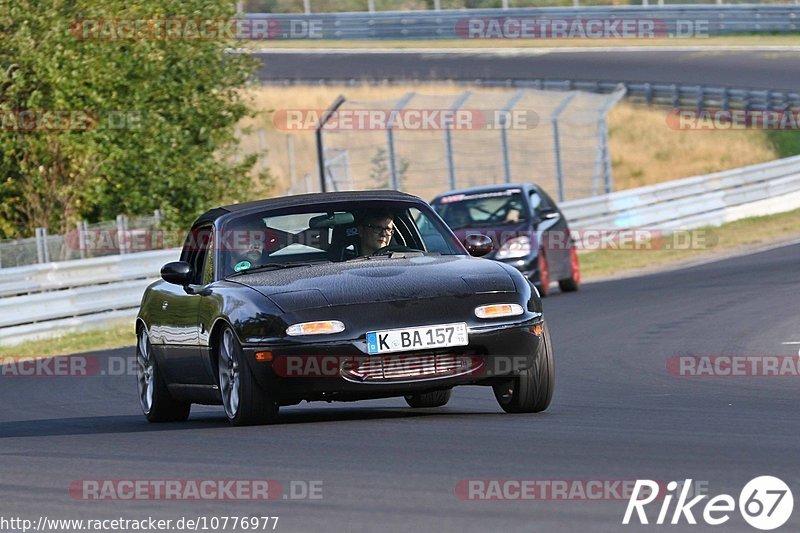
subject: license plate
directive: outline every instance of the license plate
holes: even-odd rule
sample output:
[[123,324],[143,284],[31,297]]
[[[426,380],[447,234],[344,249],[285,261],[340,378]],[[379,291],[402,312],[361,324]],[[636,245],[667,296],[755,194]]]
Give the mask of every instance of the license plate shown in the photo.
[[366,333],[368,354],[376,354],[468,345],[467,323],[454,323],[437,325],[376,331]]

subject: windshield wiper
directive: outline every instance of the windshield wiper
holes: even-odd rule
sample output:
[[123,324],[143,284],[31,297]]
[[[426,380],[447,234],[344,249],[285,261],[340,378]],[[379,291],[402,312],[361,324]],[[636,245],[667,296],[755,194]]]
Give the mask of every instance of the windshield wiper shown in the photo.
[[366,261],[380,259],[385,259],[389,257],[386,253],[383,255],[372,255],[358,256],[342,261],[343,262],[351,262]]
[[228,275],[227,278],[248,274],[261,271],[284,269],[299,267],[304,267],[313,266],[314,263],[268,263],[242,270]]

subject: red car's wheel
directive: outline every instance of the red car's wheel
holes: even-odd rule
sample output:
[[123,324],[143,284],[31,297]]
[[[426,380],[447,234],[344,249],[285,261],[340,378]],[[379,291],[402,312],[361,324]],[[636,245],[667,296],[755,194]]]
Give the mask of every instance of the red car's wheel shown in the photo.
[[539,272],[539,283],[536,285],[541,297],[547,297],[550,283],[549,271],[546,258],[543,250],[540,250],[538,255],[537,264]]
[[570,248],[571,272],[571,277],[563,280],[559,280],[559,286],[562,292],[572,292],[578,290],[580,283],[580,269],[578,257],[574,246]]

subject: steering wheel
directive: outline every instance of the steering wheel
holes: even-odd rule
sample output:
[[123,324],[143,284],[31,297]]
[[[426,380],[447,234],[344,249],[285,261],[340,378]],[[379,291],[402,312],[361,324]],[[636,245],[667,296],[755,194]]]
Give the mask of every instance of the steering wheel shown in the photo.
[[393,252],[423,252],[423,250],[417,249],[402,245],[388,245],[380,248],[371,254],[372,256],[386,255]]

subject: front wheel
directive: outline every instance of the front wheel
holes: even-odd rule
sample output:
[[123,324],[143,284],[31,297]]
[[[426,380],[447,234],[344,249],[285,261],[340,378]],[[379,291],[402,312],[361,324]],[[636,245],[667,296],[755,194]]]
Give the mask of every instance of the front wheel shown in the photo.
[[451,397],[451,389],[445,389],[447,390],[442,390],[410,395],[406,395],[405,399],[408,405],[413,408],[427,408],[438,407],[446,405]]
[[555,377],[554,372],[554,359],[548,327],[544,322],[542,334],[534,363],[531,368],[523,370],[511,379],[493,387],[495,396],[501,408],[508,413],[531,413],[544,411],[549,405],[553,394]]
[[171,396],[152,351],[152,347],[146,327],[141,327],[137,335],[136,359],[137,363],[136,367],[140,407],[149,422],[160,422],[183,421],[187,419],[190,413],[191,403],[178,401]]
[[279,406],[259,386],[249,366],[245,360],[238,340],[230,327],[225,327],[220,334],[217,349],[218,375],[220,391],[227,419],[233,426],[240,426],[270,423],[277,421]]

